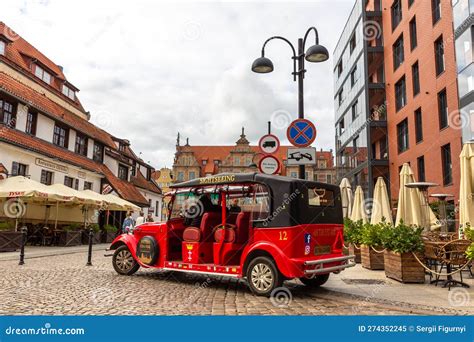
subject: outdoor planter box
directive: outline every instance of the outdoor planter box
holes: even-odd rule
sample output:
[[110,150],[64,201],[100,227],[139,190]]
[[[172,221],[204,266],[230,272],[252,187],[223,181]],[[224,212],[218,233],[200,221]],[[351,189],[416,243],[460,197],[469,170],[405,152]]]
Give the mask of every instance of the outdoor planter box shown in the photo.
[[[364,245],[360,245],[361,257],[361,262],[363,267],[368,269],[375,270],[383,270],[384,268],[384,253],[379,253],[375,251],[370,246]],[[374,249],[378,249],[380,248],[376,248]]]
[[[93,244],[97,244],[101,243],[101,232],[93,232],[92,241]],[[89,243],[89,231],[87,230],[83,230],[82,233],[82,244],[88,245]]]
[[425,283],[425,273],[424,269],[415,258],[412,253],[402,253],[402,254],[391,251],[385,250],[384,255],[385,273],[387,277],[405,283]]
[[9,231],[0,231],[0,252],[11,252],[21,248],[22,237],[22,233],[21,232]]
[[102,240],[101,238],[102,243],[110,243],[114,240],[117,235],[117,233],[115,232],[111,232],[105,231],[103,232],[102,233]]
[[82,231],[63,231],[59,233],[58,240],[57,242],[58,246],[66,246],[66,247],[70,246],[74,246],[81,245]]
[[354,255],[355,257],[355,259],[354,259],[356,263],[361,263],[361,252],[360,248],[356,247],[354,244],[350,243],[349,246],[349,255]]

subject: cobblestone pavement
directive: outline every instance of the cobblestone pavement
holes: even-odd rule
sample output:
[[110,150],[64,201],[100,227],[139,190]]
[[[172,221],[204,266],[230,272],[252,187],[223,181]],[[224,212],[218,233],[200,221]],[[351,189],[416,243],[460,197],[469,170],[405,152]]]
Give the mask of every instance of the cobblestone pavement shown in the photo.
[[112,268],[111,259],[103,256],[104,251],[95,251],[93,257],[93,266],[85,266],[86,256],[84,252],[72,254],[51,256],[41,258],[27,259],[25,265],[19,267],[17,261],[0,261],[0,315],[55,315],[59,314],[72,315],[149,315],[344,315],[354,315],[441,314],[447,312],[435,308],[415,306],[396,302],[384,301],[368,301],[363,298],[321,289],[310,289],[296,282],[288,282],[287,285],[291,291],[292,299],[289,303],[276,303],[267,298],[253,296],[243,281],[185,274],[176,272],[162,272],[155,270],[139,270],[134,276],[119,276]]

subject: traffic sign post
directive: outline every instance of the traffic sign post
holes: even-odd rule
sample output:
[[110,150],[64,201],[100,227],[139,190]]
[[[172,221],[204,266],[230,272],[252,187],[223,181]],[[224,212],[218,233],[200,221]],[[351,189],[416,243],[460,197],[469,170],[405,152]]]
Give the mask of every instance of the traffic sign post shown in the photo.
[[280,169],[280,163],[278,159],[272,155],[266,155],[260,160],[259,164],[259,168],[260,172],[265,173],[263,174],[273,175],[278,173]]
[[297,119],[292,122],[289,126],[287,130],[287,137],[291,144],[297,147],[306,147],[311,145],[314,141],[316,137],[317,132],[315,127],[313,123],[306,119]]
[[287,165],[311,165],[316,164],[316,149],[312,147],[307,148],[288,148],[287,153]]
[[259,147],[261,151],[265,154],[271,154],[275,153],[279,150],[280,146],[280,142],[278,138],[274,135],[272,134],[268,134],[263,136],[262,137],[259,141]]

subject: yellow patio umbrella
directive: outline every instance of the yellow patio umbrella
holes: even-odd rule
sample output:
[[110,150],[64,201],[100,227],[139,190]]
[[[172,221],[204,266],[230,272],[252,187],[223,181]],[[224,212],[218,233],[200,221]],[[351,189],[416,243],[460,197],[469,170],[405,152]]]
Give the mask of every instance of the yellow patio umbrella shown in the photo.
[[364,194],[361,186],[357,186],[354,196],[354,201],[350,218],[353,221],[357,221],[362,220],[365,224],[367,221],[367,217],[366,213],[365,206]]
[[99,197],[93,196],[89,193],[85,191],[79,191],[69,187],[63,184],[54,184],[49,186],[48,186],[52,191],[58,194],[62,194],[65,197],[70,197],[72,202],[79,204],[98,207],[103,205],[104,200]]
[[[72,198],[49,187],[43,184],[23,176],[16,176],[0,180],[0,200],[9,200],[13,198],[18,199],[18,202],[12,203],[12,205],[2,205],[6,216],[11,217],[15,217],[16,221],[16,231],[18,227],[18,218],[25,216],[28,208],[28,203],[43,204],[48,204],[55,203],[59,201],[64,202],[70,202]],[[49,208],[46,206],[47,212],[46,210],[45,218],[47,219]]]
[[55,191],[48,186],[23,176],[15,176],[0,180],[0,198],[20,198],[24,200],[31,199],[39,202],[49,200],[53,200],[70,201],[69,197]]
[[[425,209],[427,204],[420,190],[406,187],[406,184],[415,182],[414,174],[409,164],[408,163],[404,163],[400,172],[399,193],[396,220],[396,226],[402,221],[408,225],[420,226],[420,227],[424,226],[424,207]],[[428,207],[430,226],[432,230],[441,227],[440,221],[436,217],[431,208]]]
[[464,230],[468,227],[474,227],[474,202],[473,198],[474,194],[474,143],[465,143],[460,156],[460,168],[461,172],[460,183],[459,212],[459,220],[460,224],[459,229],[460,238],[464,236]]
[[340,188],[341,195],[341,199],[343,211],[343,217],[346,218],[351,216],[352,207],[353,203],[353,198],[352,189],[349,181],[347,178],[343,178],[339,186]]
[[129,211],[136,211],[140,210],[140,207],[117,196],[110,194],[106,194],[108,195],[103,195],[104,199],[109,205],[108,209],[110,210]]
[[376,224],[381,222],[384,220],[388,223],[393,224],[390,202],[387,189],[386,184],[383,177],[378,177],[374,190],[374,195],[372,209],[371,220],[371,224]]

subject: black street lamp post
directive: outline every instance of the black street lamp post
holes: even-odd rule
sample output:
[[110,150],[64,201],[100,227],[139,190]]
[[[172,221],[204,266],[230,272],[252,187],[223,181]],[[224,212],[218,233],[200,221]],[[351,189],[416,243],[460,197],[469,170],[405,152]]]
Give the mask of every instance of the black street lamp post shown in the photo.
[[[309,62],[317,63],[326,61],[329,57],[329,53],[325,47],[319,44],[319,38],[317,29],[314,27],[310,27],[306,32],[303,38],[298,38],[298,55],[292,43],[286,38],[279,36],[274,36],[267,39],[262,46],[261,56],[254,61],[252,65],[252,71],[258,73],[271,73],[274,69],[273,64],[271,60],[265,56],[265,46],[270,40],[277,39],[285,41],[291,47],[293,54],[293,71],[292,73],[294,81],[298,81],[298,118],[303,119],[304,117],[304,75],[306,71],[304,68],[304,63],[305,59]],[[308,35],[313,30],[315,34],[315,45],[311,45],[305,53],[305,46]],[[305,178],[305,165],[299,165],[299,177],[303,179]]]

